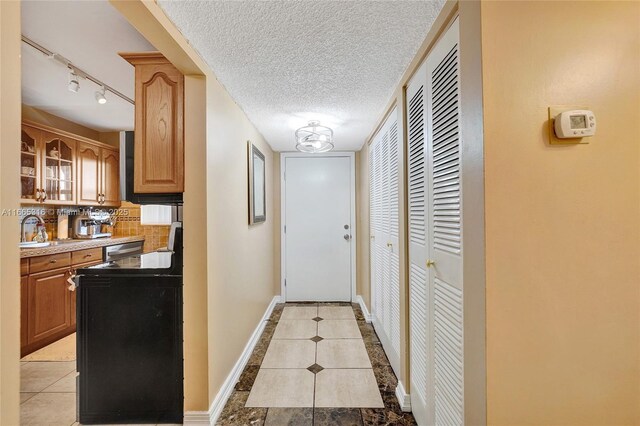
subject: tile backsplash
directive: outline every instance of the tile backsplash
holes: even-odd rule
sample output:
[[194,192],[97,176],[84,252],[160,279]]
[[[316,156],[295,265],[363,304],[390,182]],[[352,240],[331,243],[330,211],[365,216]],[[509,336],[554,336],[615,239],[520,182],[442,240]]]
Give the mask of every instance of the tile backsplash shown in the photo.
[[127,202],[123,202],[120,209],[128,213],[115,217],[114,236],[136,236],[141,235],[145,237],[144,252],[150,252],[167,246],[170,227],[170,225],[141,225],[140,220],[140,206]]
[[[169,233],[170,229],[170,225],[141,225],[140,220],[140,206],[127,202],[123,202],[120,208],[122,214],[113,216],[115,223],[113,234],[114,237],[134,236],[145,236],[144,252],[151,252],[163,247],[167,247]],[[23,206],[27,208],[42,209],[44,213],[40,215],[44,221],[46,231],[50,241],[58,238],[57,232],[58,224],[58,220],[55,208],[50,208],[44,209],[40,206]],[[28,240],[32,236],[35,230],[35,225],[26,225],[25,230]]]

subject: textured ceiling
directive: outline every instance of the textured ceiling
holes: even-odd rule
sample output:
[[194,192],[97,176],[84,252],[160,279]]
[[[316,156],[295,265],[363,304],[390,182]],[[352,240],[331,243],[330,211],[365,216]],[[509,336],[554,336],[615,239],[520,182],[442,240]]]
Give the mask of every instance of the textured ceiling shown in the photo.
[[[21,6],[22,33],[44,47],[65,57],[77,66],[101,81],[133,99],[134,95],[134,68],[117,54],[118,51],[141,51],[156,50],[105,0],[93,1],[22,1]],[[65,66],[49,58],[32,47],[22,43],[22,95],[24,103],[99,131],[120,130],[131,130],[134,125],[134,106],[107,91],[107,104],[99,105],[95,100],[95,92],[99,88],[87,79],[80,79],[80,89],[78,93],[67,91],[68,71]]]
[[295,151],[294,130],[306,124],[309,119],[317,119],[334,129],[336,150],[356,150],[360,148],[380,117],[403,73],[419,48],[443,4],[443,0],[423,1],[180,1],[158,0],[160,5],[194,47],[203,57],[221,82],[276,151]]

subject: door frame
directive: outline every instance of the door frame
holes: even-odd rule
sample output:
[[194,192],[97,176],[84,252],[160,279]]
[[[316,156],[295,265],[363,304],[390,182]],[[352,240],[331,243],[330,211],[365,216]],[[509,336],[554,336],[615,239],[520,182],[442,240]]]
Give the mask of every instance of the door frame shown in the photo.
[[355,302],[356,298],[356,249],[357,245],[356,212],[356,189],[355,152],[348,152],[331,152],[319,154],[292,152],[282,152],[280,155],[280,210],[281,272],[280,276],[281,286],[281,302],[286,302],[286,289],[285,285],[286,275],[286,240],[284,231],[286,222],[286,183],[285,178],[287,158],[322,158],[345,157],[350,159],[350,204],[351,238],[350,242],[351,260],[351,303]]

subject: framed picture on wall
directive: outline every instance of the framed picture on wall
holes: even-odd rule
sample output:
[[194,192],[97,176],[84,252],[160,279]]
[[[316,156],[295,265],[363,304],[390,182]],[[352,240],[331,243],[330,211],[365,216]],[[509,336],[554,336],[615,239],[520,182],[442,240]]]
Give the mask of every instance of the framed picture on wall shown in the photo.
[[249,200],[249,225],[265,222],[266,218],[266,177],[265,179],[266,166],[265,157],[259,149],[248,140],[248,144]]

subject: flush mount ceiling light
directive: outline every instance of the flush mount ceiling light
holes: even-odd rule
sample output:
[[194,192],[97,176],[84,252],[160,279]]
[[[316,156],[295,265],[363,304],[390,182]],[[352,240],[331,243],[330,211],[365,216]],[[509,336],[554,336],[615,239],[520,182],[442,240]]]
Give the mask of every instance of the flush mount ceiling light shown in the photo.
[[79,90],[80,86],[79,82],[79,78],[75,71],[76,70],[74,70],[70,68],[69,71],[68,86],[68,90],[72,92],[77,93]]
[[321,126],[319,121],[309,121],[307,126],[297,129],[295,133],[296,141],[296,148],[298,151],[310,153],[322,153],[330,151],[334,148],[333,139],[333,130],[325,126]]
[[105,96],[105,89],[104,85],[101,89],[95,92],[95,97],[96,101],[100,104],[106,104],[107,100]]

